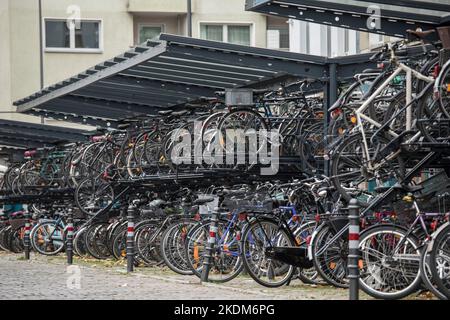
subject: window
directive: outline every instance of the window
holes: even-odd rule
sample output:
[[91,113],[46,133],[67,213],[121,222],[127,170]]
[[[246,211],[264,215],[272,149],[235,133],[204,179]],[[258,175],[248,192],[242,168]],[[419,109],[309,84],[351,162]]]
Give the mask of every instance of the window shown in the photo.
[[250,26],[228,26],[228,42],[233,44],[244,45],[250,45]]
[[74,21],[68,24],[66,19],[45,19],[45,45],[46,51],[53,52],[102,52],[101,39],[101,21],[93,21],[83,20],[77,24]]
[[152,40],[157,38],[163,31],[163,26],[161,25],[157,26],[151,25],[139,25],[139,43],[143,43],[147,41],[148,40]]
[[220,41],[241,45],[245,45],[250,46],[252,42],[251,39],[251,25],[223,24],[201,24],[200,31],[200,37],[207,40]]
[[204,39],[216,41],[225,41],[223,40],[224,30],[224,26],[222,25],[202,25],[201,28],[201,38]]
[[267,31],[267,39],[268,37],[267,43],[267,47],[270,49],[284,49],[288,50],[290,46],[289,45],[289,26],[285,27],[269,27]]

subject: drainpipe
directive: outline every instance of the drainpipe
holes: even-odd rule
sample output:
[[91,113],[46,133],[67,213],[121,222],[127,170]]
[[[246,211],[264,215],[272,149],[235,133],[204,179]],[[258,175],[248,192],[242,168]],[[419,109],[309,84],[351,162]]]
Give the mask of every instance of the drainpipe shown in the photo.
[[187,21],[188,37],[192,37],[192,0],[187,0]]
[[[39,44],[40,50],[40,89],[42,90],[44,87],[44,67],[43,58],[44,60],[43,51],[43,39],[42,18],[42,0],[38,0],[39,12],[39,36],[40,46]],[[45,124],[45,119],[42,115],[41,118],[41,124]]]
[[40,51],[40,88],[43,89],[44,87],[44,78],[43,53],[43,39],[42,20],[42,0],[39,0],[38,4],[39,8],[39,31]]

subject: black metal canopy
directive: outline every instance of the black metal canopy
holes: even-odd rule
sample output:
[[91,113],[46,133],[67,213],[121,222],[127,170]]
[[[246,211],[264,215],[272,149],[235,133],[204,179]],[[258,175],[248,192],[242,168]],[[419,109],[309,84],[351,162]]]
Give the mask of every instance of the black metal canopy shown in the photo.
[[265,49],[190,38],[166,34],[161,34],[158,41],[150,41],[112,59],[97,65],[79,74],[14,103],[19,112],[93,125],[112,126],[122,120],[139,116],[152,115],[165,108],[177,108],[189,103],[216,96],[216,92],[231,88],[254,87],[261,83],[275,82],[287,75],[302,78],[329,80],[329,64],[337,64],[337,78],[353,77],[354,73],[374,65],[368,62],[368,55],[359,55],[351,59],[344,60]]
[[87,141],[89,131],[46,125],[0,119],[0,146],[18,148],[18,149],[39,148],[54,145],[60,143]]
[[[406,30],[420,28],[424,30],[432,29],[441,24],[449,21],[450,13],[450,0],[399,0],[395,1],[385,0],[375,0],[371,1],[355,0],[246,0],[246,10],[322,24],[397,37],[406,37],[407,33]],[[374,5],[378,6],[380,10],[380,28],[375,28],[370,23],[370,18],[378,13],[372,10]]]

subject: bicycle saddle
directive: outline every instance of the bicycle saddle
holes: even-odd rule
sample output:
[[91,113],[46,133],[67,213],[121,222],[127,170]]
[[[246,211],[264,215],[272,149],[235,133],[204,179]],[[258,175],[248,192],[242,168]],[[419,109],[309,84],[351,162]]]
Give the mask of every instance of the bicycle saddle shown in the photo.
[[131,125],[131,123],[123,123],[121,124],[120,124],[116,127],[120,130],[124,130],[130,127]]
[[30,151],[25,151],[24,154],[25,157],[31,157],[35,155],[36,155],[37,151],[38,150],[28,150]]
[[156,200],[151,201],[149,204],[150,207],[155,208],[159,208],[167,203],[165,201],[160,199],[156,199]]
[[408,29],[407,32],[408,33],[420,39],[423,39],[427,37],[427,36],[436,32],[436,30],[432,29],[431,30],[423,31],[419,29],[420,30],[414,30]]
[[190,112],[187,110],[180,110],[182,111],[172,112],[173,117],[174,116],[182,116],[187,114]]
[[12,213],[10,217],[13,219],[19,219],[24,217],[24,213],[23,211],[20,211]]
[[196,205],[203,205],[210,202],[214,201],[214,198],[212,197],[207,197],[209,198],[199,199],[198,199],[193,202],[195,206]]
[[172,114],[174,112],[171,110],[163,110],[158,112],[159,115],[163,115],[163,116]]
[[367,69],[363,70],[362,74],[369,73],[376,73],[378,74],[382,71],[379,69]]
[[91,142],[95,142],[94,143],[103,141],[107,138],[104,136],[92,136],[91,140],[93,141]]

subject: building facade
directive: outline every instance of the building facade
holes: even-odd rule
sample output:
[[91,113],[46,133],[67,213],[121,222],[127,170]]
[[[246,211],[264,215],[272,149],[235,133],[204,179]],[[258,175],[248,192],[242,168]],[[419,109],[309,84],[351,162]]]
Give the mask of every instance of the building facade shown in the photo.
[[[162,32],[188,36],[188,0],[19,0],[0,0],[0,102],[1,117],[5,119],[27,119],[27,121],[41,121],[33,117],[12,113],[15,109],[11,103],[45,87],[79,73],[98,63],[120,54],[135,45],[156,37]],[[244,11],[245,0],[191,0],[192,37],[228,42],[238,44],[289,50],[289,25],[287,19],[268,17],[262,14]],[[46,123],[54,122],[49,119]]]
[[[191,16],[187,0],[0,0],[0,118],[22,120],[41,122],[37,118],[13,113],[15,109],[11,102],[27,96],[45,87],[79,73],[98,63],[120,54],[133,46],[158,36],[161,32],[186,36],[191,33],[193,37],[225,42],[325,56],[337,56],[364,52],[389,39],[375,35],[294,20],[292,20],[245,11],[245,0],[191,0]],[[52,124],[57,122],[47,119],[46,123]],[[189,15],[192,28],[189,33]]]
[[324,25],[297,20],[289,20],[290,47],[290,51],[300,53],[324,56],[332,57],[349,55],[368,52],[376,48],[385,43],[393,40],[393,38],[377,34],[358,31]]

